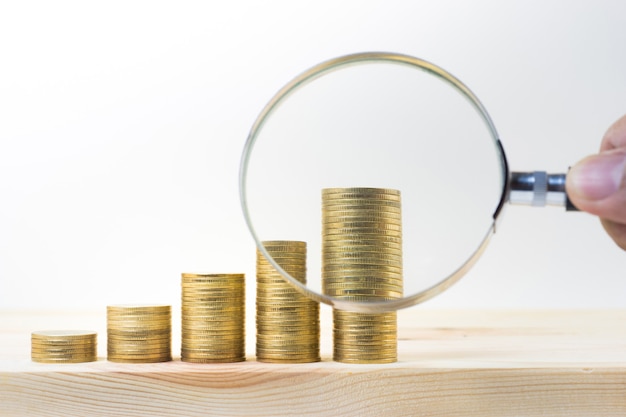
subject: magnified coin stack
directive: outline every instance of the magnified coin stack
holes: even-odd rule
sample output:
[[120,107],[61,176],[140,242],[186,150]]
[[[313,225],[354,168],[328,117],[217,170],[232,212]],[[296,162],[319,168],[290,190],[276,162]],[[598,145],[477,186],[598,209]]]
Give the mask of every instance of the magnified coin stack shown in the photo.
[[245,360],[245,278],[244,274],[204,274],[182,273],[182,333],[181,360],[186,362],[203,363],[238,362]]
[[[400,192],[396,190],[375,188],[330,188],[322,190],[322,289],[325,294],[340,299],[356,301],[371,301],[401,298],[403,289],[402,278],[402,237]],[[371,314],[333,310],[333,357],[335,361],[350,363],[388,363],[397,361],[397,312],[390,312]]]
[[51,331],[40,331],[32,332],[31,337],[31,358],[34,362],[47,363],[70,363],[91,362],[97,360],[97,332],[87,331],[53,330]]
[[107,307],[107,342],[108,360],[113,362],[134,363],[146,363],[163,362],[172,360],[171,351],[171,306],[167,305],[116,305]]
[[[300,363],[320,361],[320,336],[319,303],[311,300],[297,291],[286,281],[257,249],[256,268],[257,272],[256,325],[256,355],[258,361],[278,363]],[[306,285],[306,242],[294,241],[263,241],[263,245],[271,257],[289,274],[300,282]]]

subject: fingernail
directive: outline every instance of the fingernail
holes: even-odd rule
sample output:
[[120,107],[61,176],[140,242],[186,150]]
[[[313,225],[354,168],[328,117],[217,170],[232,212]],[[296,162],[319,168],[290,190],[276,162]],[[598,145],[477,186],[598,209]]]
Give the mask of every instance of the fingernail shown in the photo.
[[616,192],[620,186],[625,174],[624,170],[626,165],[626,154],[621,150],[618,152],[607,152],[585,158],[573,167],[568,174],[568,192],[582,198],[589,200],[598,200],[606,198]]

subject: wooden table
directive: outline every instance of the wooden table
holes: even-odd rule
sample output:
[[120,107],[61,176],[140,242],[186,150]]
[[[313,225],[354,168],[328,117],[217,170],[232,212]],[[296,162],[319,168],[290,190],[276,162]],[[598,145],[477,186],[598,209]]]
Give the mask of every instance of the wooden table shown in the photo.
[[[436,311],[417,307],[399,313],[399,362],[389,365],[347,365],[331,361],[329,311],[323,310],[323,361],[319,363],[292,365],[265,364],[254,361],[254,328],[248,327],[248,361],[234,364],[188,364],[179,360],[158,364],[119,364],[106,361],[105,312],[71,313],[5,311],[0,313],[0,416],[272,416],[281,415],[384,416],[626,416],[626,311]],[[100,359],[96,362],[80,364],[38,364],[30,361],[30,331],[53,327],[98,330]],[[179,340],[174,337],[173,352],[178,353]]]

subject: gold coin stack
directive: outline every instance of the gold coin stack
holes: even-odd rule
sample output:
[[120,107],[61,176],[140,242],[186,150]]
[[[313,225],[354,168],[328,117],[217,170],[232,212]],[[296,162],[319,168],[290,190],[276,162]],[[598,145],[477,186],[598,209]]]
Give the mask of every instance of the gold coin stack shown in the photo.
[[31,357],[34,362],[47,363],[70,363],[91,362],[97,360],[97,332],[87,331],[53,330],[55,331],[40,331],[32,332],[31,337]]
[[[396,190],[375,188],[331,188],[322,190],[322,286],[325,294],[336,298],[357,301],[376,301],[402,298],[402,237],[400,192]],[[350,363],[388,363],[397,361],[397,317],[395,312],[390,312],[371,314],[333,310],[333,357],[335,361]]]
[[203,363],[215,363],[236,362],[245,361],[245,274],[204,274],[182,273],[182,333],[181,360],[186,362]]
[[[320,337],[319,304],[300,293],[289,284],[257,249],[256,268],[257,272],[256,325],[256,355],[258,361],[277,363],[303,363],[320,361]],[[285,271],[300,282],[306,284],[306,242],[294,241],[264,241],[263,245],[269,254]]]
[[171,305],[116,305],[107,307],[107,342],[108,360],[113,362],[132,363],[145,363],[164,362],[172,360],[171,351]]

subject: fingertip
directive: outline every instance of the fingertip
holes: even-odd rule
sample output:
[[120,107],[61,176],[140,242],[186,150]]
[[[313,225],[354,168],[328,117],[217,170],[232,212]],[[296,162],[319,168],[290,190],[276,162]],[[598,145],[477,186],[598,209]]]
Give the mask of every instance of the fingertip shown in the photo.
[[625,148],[626,146],[626,114],[612,124],[605,133],[602,141],[600,151],[607,151],[612,149]]
[[617,245],[617,246],[626,251],[626,224],[622,224],[618,223],[605,219],[601,219],[601,222],[606,232]]
[[596,202],[607,198],[617,192],[621,187],[625,173],[626,161],[626,149],[620,149],[586,157],[571,168],[566,178],[566,188],[572,202],[576,205],[580,205],[584,206],[589,202]]

